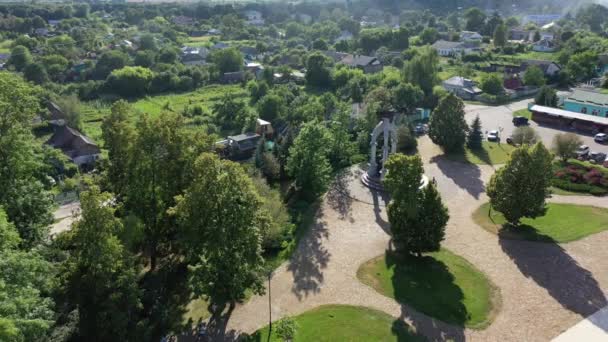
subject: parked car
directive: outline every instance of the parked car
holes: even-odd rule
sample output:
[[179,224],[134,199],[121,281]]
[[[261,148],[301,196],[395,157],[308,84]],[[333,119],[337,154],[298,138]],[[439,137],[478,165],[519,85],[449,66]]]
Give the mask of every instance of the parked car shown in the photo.
[[426,125],[422,124],[417,124],[414,129],[415,134],[422,135],[426,133],[427,129],[426,130]]
[[526,125],[528,125],[529,120],[528,119],[528,118],[521,116],[515,116],[512,121],[515,126]]
[[603,163],[606,159],[606,153],[600,152],[590,152],[589,155],[589,160],[598,163]]
[[594,136],[594,141],[598,142],[599,143],[604,143],[608,141],[608,135],[604,133],[599,133]]
[[589,154],[590,150],[589,146],[585,145],[581,145],[576,151],[576,155],[578,158],[585,157]]
[[498,141],[499,139],[498,133],[499,134],[497,130],[492,130],[487,133],[487,140],[490,141]]

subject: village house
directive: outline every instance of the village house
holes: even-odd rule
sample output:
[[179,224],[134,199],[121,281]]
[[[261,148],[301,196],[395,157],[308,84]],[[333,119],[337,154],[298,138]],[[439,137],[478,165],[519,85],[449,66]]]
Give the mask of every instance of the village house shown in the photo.
[[245,68],[246,71],[249,72],[254,75],[257,80],[259,80],[263,77],[264,67],[259,63],[253,62],[249,62],[251,63],[246,63]]
[[553,52],[556,50],[556,46],[554,42],[552,40],[544,39],[539,40],[541,41],[536,42],[532,45],[532,49],[533,51],[542,52]]
[[332,51],[329,50],[321,52],[323,53],[323,54],[334,61],[334,63],[337,63],[338,62],[348,55],[348,53],[342,52]]
[[257,148],[258,142],[261,137],[258,133],[247,132],[249,133],[245,133],[233,136],[228,136],[225,140],[218,142],[219,145],[223,145],[225,148],[225,155],[229,158],[235,160],[240,160],[245,159],[251,157]]
[[363,70],[364,73],[375,73],[381,71],[383,67],[382,63],[375,57],[360,55],[353,55],[349,54],[342,58],[339,63],[344,64],[352,68],[357,68]]
[[195,24],[195,20],[191,17],[183,16],[176,16],[172,18],[171,17],[171,22],[176,25],[186,26],[190,26]]
[[61,149],[63,153],[67,155],[74,163],[80,167],[92,167],[101,154],[100,148],[88,137],[76,130],[66,125],[56,125],[54,133],[46,143],[47,144],[55,148]]
[[443,82],[442,85],[446,91],[454,94],[463,99],[468,100],[473,100],[477,96],[482,94],[482,90],[477,87],[474,81],[459,76],[455,76]]
[[432,48],[436,50],[440,56],[447,57],[451,57],[463,54],[468,54],[472,52],[480,50],[476,43],[470,42],[455,42],[443,40],[439,40],[432,45]]
[[549,61],[537,60],[527,60],[522,63],[521,69],[524,71],[531,66],[537,66],[542,70],[546,77],[552,77],[557,76],[561,69],[561,67],[554,62]]
[[576,88],[572,94],[564,99],[564,109],[568,111],[602,117],[608,117],[608,94],[603,94],[600,92],[593,89],[588,89]]
[[460,34],[460,41],[463,42],[480,42],[483,38],[483,36],[477,32],[469,31],[462,31]]
[[522,21],[523,24],[532,23],[536,24],[538,26],[542,26],[558,20],[561,19],[562,15],[560,14],[535,14],[531,15],[525,15]]
[[186,47],[188,46],[182,48],[181,59],[182,63],[186,65],[202,65],[206,64],[206,59],[209,53],[208,49],[201,47]]
[[514,41],[525,41],[529,40],[530,35],[530,31],[528,30],[523,29],[519,28],[514,28],[509,31],[509,40]]

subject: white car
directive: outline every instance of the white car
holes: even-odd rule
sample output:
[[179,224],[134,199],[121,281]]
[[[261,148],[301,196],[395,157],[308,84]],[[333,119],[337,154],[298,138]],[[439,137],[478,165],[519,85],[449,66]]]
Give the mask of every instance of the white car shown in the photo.
[[585,145],[581,145],[575,152],[577,157],[581,157],[586,156],[589,154],[590,150],[589,146]]
[[499,134],[497,130],[492,130],[487,133],[487,140],[490,141],[498,141],[499,139],[498,134]]
[[608,141],[608,135],[604,133],[599,133],[594,136],[594,140],[599,143],[603,143],[607,141]]

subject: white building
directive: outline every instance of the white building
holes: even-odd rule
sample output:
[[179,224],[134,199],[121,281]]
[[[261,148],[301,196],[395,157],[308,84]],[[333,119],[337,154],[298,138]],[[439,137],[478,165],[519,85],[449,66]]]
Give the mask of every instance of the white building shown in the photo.
[[480,50],[476,45],[464,42],[454,42],[443,40],[439,40],[432,45],[432,48],[436,50],[440,56],[449,57],[464,54],[468,54],[475,51]]
[[460,41],[463,42],[472,42],[470,41],[476,42],[480,42],[483,38],[483,36],[477,32],[469,31],[462,31],[460,35]]

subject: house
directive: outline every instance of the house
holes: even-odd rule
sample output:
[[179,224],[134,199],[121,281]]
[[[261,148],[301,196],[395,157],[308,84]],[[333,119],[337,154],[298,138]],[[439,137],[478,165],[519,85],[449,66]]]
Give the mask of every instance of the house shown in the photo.
[[439,40],[431,46],[437,51],[440,56],[449,57],[458,55],[462,54],[466,54],[480,50],[478,46],[472,42],[454,42],[443,40]]
[[244,159],[252,156],[257,147],[258,142],[261,136],[259,134],[250,132],[234,136],[228,136],[226,140],[225,144],[228,150],[228,156],[233,159]]
[[271,123],[262,119],[258,118],[256,121],[256,134],[263,136],[268,139],[272,138],[274,131],[272,126]]
[[542,26],[558,20],[561,19],[562,15],[560,14],[535,14],[531,15],[525,15],[522,21],[523,24],[532,23],[536,24],[538,26]]
[[229,84],[237,83],[241,82],[245,80],[245,72],[243,71],[237,71],[235,72],[227,72],[222,75],[221,80],[222,83]]
[[222,33],[220,29],[216,29],[214,28],[207,31],[208,36],[209,35],[221,35],[221,33]]
[[229,47],[229,44],[222,42],[218,42],[212,46],[211,45],[211,49],[216,50],[221,49],[225,49]]
[[336,63],[338,62],[348,55],[348,53],[333,51],[328,50],[322,52],[323,54],[331,59]]
[[127,39],[123,40],[118,44],[121,46],[128,48],[133,48],[134,46],[134,44],[129,40],[125,40]]
[[61,21],[62,20],[48,20],[48,24],[52,27],[54,28],[55,27],[59,25]]
[[564,99],[564,109],[568,111],[602,117],[608,117],[608,94],[603,94],[592,89],[588,89],[576,88],[572,94]]
[[459,76],[455,76],[447,80],[442,83],[443,87],[448,91],[466,100],[472,100],[477,96],[482,94],[482,91],[476,86],[474,81]]
[[550,40],[546,39],[541,39],[541,40],[537,42],[532,45],[532,49],[533,51],[542,52],[553,52],[556,50],[556,46],[554,42]]
[[503,87],[509,90],[516,90],[522,88],[524,85],[522,80],[520,76],[516,73],[512,74],[508,74],[504,79],[503,83]]
[[540,39],[538,40],[547,40],[553,42],[555,38],[555,34],[551,32],[543,31],[530,31],[529,34],[528,40],[531,41],[535,41],[535,37],[538,32]]
[[249,25],[258,26],[262,26],[265,24],[265,20],[264,20],[261,12],[254,10],[248,10],[243,12],[243,16],[244,15],[246,19],[246,23]]
[[469,31],[462,31],[460,34],[460,41],[463,42],[469,42],[474,41],[479,42],[483,39],[482,35],[477,32]]
[[171,19],[171,22],[176,25],[188,26],[193,25],[195,24],[195,20],[191,17],[185,16],[176,16]]
[[514,28],[509,31],[509,40],[516,41],[525,41],[529,40],[530,35],[530,31],[518,28]]
[[263,75],[264,68],[260,63],[250,62],[252,63],[247,63],[245,66],[246,72],[250,72],[254,75],[257,80],[261,79]]
[[63,153],[67,155],[74,163],[80,167],[93,166],[95,162],[101,155],[101,150],[95,143],[86,136],[78,131],[66,125],[60,125],[55,127],[54,135],[45,143],[55,148],[61,149]]
[[527,60],[523,62],[521,68],[524,72],[528,67],[532,66],[536,66],[540,68],[544,73],[546,77],[553,77],[557,75],[560,71],[561,67],[554,62],[550,61],[538,60]]
[[49,112],[49,124],[53,125],[54,126],[60,126],[65,124],[65,118],[66,118],[65,114],[61,108],[55,103],[53,101],[49,101],[47,104],[47,109]]
[[37,36],[45,36],[49,35],[49,30],[46,28],[38,28],[34,30],[34,34]]
[[338,62],[353,68],[358,68],[364,71],[364,73],[375,73],[381,71],[383,68],[382,63],[375,57],[360,55],[354,55],[348,54]]
[[180,50],[182,51],[181,58],[182,63],[186,65],[202,65],[206,64],[206,58],[209,54],[209,50],[203,47],[191,47],[185,46]]

